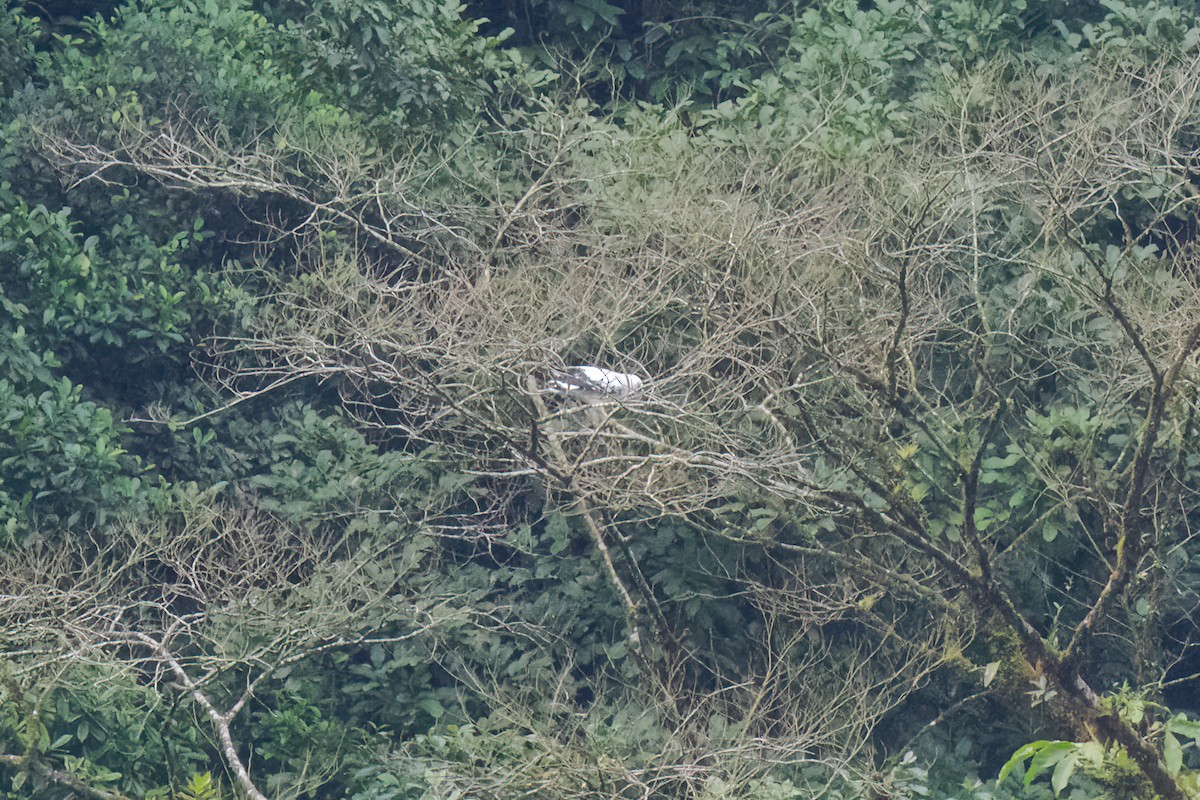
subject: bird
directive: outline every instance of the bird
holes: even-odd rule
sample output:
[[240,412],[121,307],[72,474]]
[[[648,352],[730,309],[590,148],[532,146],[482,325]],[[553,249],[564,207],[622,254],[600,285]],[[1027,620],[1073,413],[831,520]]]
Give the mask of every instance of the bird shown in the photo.
[[645,383],[643,379],[635,374],[625,373],[589,365],[578,365],[552,371],[553,379],[546,382],[545,388],[553,392],[590,403],[608,399],[622,399],[631,397],[640,391]]

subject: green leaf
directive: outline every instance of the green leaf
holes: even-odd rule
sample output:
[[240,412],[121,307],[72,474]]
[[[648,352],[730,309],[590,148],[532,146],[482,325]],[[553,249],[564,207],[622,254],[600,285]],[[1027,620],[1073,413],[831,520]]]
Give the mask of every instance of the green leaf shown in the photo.
[[1051,782],[1052,787],[1056,795],[1060,794],[1066,786],[1076,769],[1078,761],[1078,757],[1076,752],[1072,751],[1064,756],[1056,767],[1052,775]]
[[995,515],[993,511],[986,507],[980,507],[975,510],[973,517],[976,529],[981,532],[987,530],[995,520]]
[[1050,743],[1045,740],[1039,740],[1027,744],[1017,749],[1006,763],[1000,769],[997,780],[997,784],[1001,784],[1014,768],[1019,765],[1036,753],[1040,749]]
[[1167,724],[1167,729],[1172,732],[1196,740],[1200,740],[1200,721],[1189,720],[1184,714],[1179,714],[1170,720]]
[[1085,761],[1091,766],[1095,768],[1100,768],[1103,764],[1105,753],[1105,747],[1098,742],[1091,741],[1081,743],[1077,745],[1077,751],[1080,760]]
[[998,672],[1001,662],[997,660],[986,665],[983,677],[983,686],[988,687],[995,677]]
[[981,463],[981,467],[988,470],[1000,470],[1005,469],[1014,465],[1021,459],[1022,455],[1019,451],[1003,458],[997,457],[992,457],[984,458]]
[[1029,786],[1034,779],[1051,767],[1059,763],[1075,746],[1073,742],[1058,741],[1045,744],[1032,758],[1025,779],[1025,785]]
[[1176,737],[1170,731],[1166,731],[1164,737],[1163,755],[1165,764],[1170,775],[1177,776],[1182,766],[1182,747]]
[[442,717],[445,713],[445,709],[443,705],[434,698],[427,698],[418,703],[419,707],[436,720]]

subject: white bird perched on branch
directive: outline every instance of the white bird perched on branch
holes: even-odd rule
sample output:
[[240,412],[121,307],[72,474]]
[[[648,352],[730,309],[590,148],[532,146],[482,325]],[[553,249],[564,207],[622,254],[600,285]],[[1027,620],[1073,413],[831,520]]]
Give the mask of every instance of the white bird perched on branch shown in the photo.
[[642,389],[644,382],[639,376],[588,365],[566,367],[561,370],[553,370],[553,379],[544,384],[548,390],[587,402],[597,402],[606,398],[628,398]]

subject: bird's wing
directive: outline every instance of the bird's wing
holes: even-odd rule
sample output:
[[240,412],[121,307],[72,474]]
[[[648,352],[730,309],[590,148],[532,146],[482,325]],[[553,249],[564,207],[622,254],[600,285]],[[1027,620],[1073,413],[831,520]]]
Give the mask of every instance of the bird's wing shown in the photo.
[[568,367],[570,375],[587,389],[606,390],[610,388],[612,371],[588,365]]
[[602,392],[607,390],[607,386],[598,368],[577,366],[553,371],[555,380],[548,382],[547,386],[561,391],[586,390]]

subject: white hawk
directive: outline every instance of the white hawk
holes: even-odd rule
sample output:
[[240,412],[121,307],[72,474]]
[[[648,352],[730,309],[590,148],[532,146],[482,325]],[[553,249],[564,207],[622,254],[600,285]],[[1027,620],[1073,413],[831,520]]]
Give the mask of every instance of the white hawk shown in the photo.
[[579,365],[553,370],[553,379],[546,382],[545,386],[548,390],[589,403],[611,398],[621,399],[633,396],[643,388],[644,380],[636,375],[588,365]]

